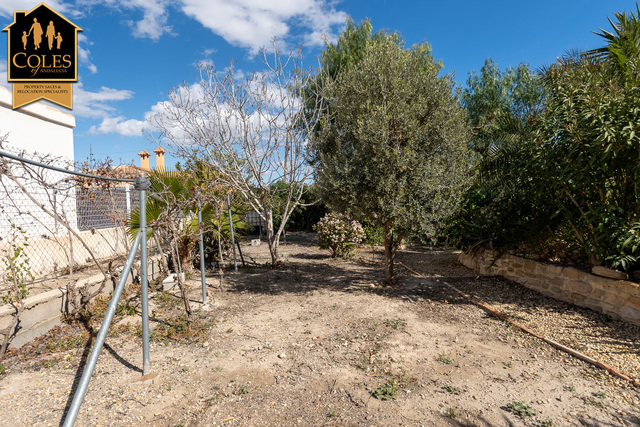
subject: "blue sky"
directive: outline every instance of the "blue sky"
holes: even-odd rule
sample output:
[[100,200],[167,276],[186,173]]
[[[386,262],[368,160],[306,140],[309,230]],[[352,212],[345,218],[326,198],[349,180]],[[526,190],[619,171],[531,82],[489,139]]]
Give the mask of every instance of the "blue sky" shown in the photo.
[[[44,2],[81,27],[79,81],[74,87],[74,110],[77,126],[74,132],[76,161],[87,160],[91,144],[95,158],[112,158],[116,163],[133,161],[139,165],[138,152],[144,149],[150,152],[155,148],[142,134],[142,129],[150,126],[144,119],[167,99],[167,92],[183,83],[193,84],[197,77],[196,62],[208,62],[223,70],[233,60],[237,61],[236,68],[248,72],[261,69],[256,51],[276,36],[284,51],[303,42],[306,64],[314,65],[323,46],[322,34],[332,41],[340,33],[348,16],[357,22],[369,17],[375,30],[399,31],[409,45],[426,41],[431,44],[435,58],[442,60],[446,72],[454,72],[457,83],[464,85],[470,70],[479,70],[489,56],[502,68],[526,62],[535,68],[552,62],[566,51],[591,49],[602,45],[601,39],[592,33],[600,28],[610,29],[608,19],[615,11],[635,10],[635,0],[542,0],[521,2],[511,0],[459,1],[346,0],[342,1],[300,0],[55,0]],[[4,27],[13,21],[13,10],[30,10],[41,2],[35,0],[0,0],[0,26]],[[0,84],[9,87],[6,76],[7,52],[3,47],[0,51]],[[7,32],[3,32],[0,46],[6,46]],[[177,160],[169,157],[168,165]]]

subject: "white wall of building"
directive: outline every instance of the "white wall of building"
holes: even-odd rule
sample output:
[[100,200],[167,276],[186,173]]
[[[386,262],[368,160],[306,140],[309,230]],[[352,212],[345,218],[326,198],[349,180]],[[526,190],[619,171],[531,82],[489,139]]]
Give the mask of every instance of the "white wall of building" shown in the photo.
[[[33,270],[38,270],[37,264],[47,263],[55,251],[44,244],[53,242],[63,236],[68,236],[68,230],[51,215],[42,210],[38,204],[66,219],[76,229],[76,211],[75,188],[72,183],[60,184],[60,180],[70,175],[38,168],[38,172],[51,187],[47,188],[30,179],[20,180],[21,184],[28,190],[28,195],[6,177],[0,175],[0,249],[6,248],[13,242],[24,247],[23,236],[27,238],[29,246],[24,248],[32,251],[39,247],[44,248],[38,253],[28,253]],[[75,117],[68,112],[41,102],[36,102],[14,110],[12,106],[12,93],[7,89],[0,86],[0,136],[5,136],[3,150],[16,154],[24,150],[26,157],[37,160],[43,156],[62,159],[56,166],[73,169],[74,153],[73,130],[75,126]],[[21,171],[21,167],[12,167],[12,172],[18,176]],[[54,260],[57,265],[66,264],[58,260]],[[18,232],[16,227],[20,227],[23,233]]]
[[0,135],[8,134],[8,145],[19,150],[23,149],[29,152],[37,152],[41,154],[49,154],[65,158],[73,162],[74,155],[73,129],[75,125],[75,117],[70,113],[41,102],[32,103],[15,110],[12,109],[12,92],[0,85]]
[[[5,136],[4,149],[15,154],[24,150],[25,156],[37,160],[41,156],[49,155],[62,160],[55,166],[73,167],[74,153],[73,130],[75,123],[74,115],[41,102],[37,102],[12,110],[12,93],[4,87],[0,87],[0,135]],[[0,213],[0,236],[6,241],[8,232],[12,230],[9,218],[14,225],[22,227],[27,237],[33,236],[54,235],[64,231],[59,223],[30,200],[30,195],[51,210],[64,217],[72,224],[76,223],[75,189],[68,184],[55,188],[45,188],[32,180],[26,180],[21,182],[29,191],[29,195],[25,194],[6,178],[0,177],[3,184],[0,188],[0,200],[4,200],[3,209]],[[55,171],[39,169],[39,173],[50,185],[68,177]],[[14,174],[20,174],[20,167],[12,168]]]

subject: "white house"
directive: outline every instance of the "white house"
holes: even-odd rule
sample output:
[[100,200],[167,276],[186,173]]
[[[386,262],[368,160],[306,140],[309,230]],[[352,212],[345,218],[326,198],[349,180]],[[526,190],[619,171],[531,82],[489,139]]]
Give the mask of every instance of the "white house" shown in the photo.
[[[65,219],[68,224],[76,225],[76,198],[73,183],[47,188],[30,179],[21,180],[21,184],[28,190],[29,195],[20,190],[17,185],[6,177],[0,175],[1,184],[0,189],[0,246],[5,246],[15,240],[17,225],[28,239],[29,246],[24,248],[30,260],[32,272],[38,276],[69,265],[68,252],[60,241],[61,236],[68,237],[68,231],[61,223],[38,207],[29,197],[32,197]],[[68,112],[41,102],[36,102],[14,110],[12,106],[12,93],[7,89],[0,86],[0,136],[4,137],[3,149],[14,154],[24,150],[26,156],[37,160],[39,156],[49,155],[64,161],[56,166],[69,167],[74,162],[74,149],[73,130],[75,126],[75,117]],[[48,185],[58,183],[66,174],[38,168]],[[21,169],[17,167],[12,169],[13,173],[19,174]]]
[[29,152],[35,152],[63,157],[73,162],[74,156],[73,128],[75,127],[75,117],[68,112],[41,102],[37,102],[27,105],[15,110],[12,109],[12,93],[0,85],[0,135],[8,134],[8,144],[17,149],[23,149]]
[[[12,93],[7,89],[0,86],[0,136],[4,137],[4,150],[14,153],[24,150],[27,157],[31,157],[34,153],[62,158],[67,165],[73,163],[74,155],[73,129],[75,125],[75,117],[69,113],[41,102],[36,102],[17,109],[12,109]],[[0,237],[5,237],[10,227],[7,217],[16,225],[22,226],[27,236],[39,236],[52,230],[57,231],[60,227],[52,217],[43,212],[36,215],[37,209],[24,193],[19,190],[14,183],[1,176],[0,198],[4,212],[0,212]],[[22,183],[36,199],[48,205],[54,206],[59,213],[64,213],[72,223],[75,212],[75,201],[73,191],[57,191],[45,188],[27,180]],[[63,178],[63,174],[57,172],[40,170],[48,183],[53,183]],[[24,215],[25,211],[31,215]]]

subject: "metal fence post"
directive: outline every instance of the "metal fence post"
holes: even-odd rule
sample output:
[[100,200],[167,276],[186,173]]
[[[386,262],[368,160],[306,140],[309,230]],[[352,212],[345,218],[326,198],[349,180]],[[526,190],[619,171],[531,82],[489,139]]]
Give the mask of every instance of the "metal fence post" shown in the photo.
[[131,209],[130,190],[130,188],[129,184],[126,184],[125,187],[125,198],[126,210],[126,214],[127,216],[130,215]]
[[94,370],[108,331],[116,311],[117,305],[123,291],[129,272],[134,261],[138,246],[141,242],[143,234],[139,232],[133,244],[120,276],[119,280],[108,307],[90,355],[87,362],[73,399],[64,422],[63,427],[72,427],[77,417],[81,405],[87,390],[90,379]]
[[234,268],[235,272],[238,272],[237,261],[235,243],[234,232],[234,228],[231,208],[230,197],[230,193],[227,193],[227,198],[228,212],[230,225],[231,239],[231,245],[233,249],[234,263]]
[[199,203],[197,216],[199,233],[199,241],[200,263],[201,279],[202,289],[202,293],[203,305],[207,304],[207,295],[206,286],[205,271],[204,248],[203,235],[204,229],[204,225],[202,221],[202,208]]
[[148,374],[150,369],[149,334],[148,296],[148,286],[149,288],[148,275],[147,234],[146,203],[146,189],[150,187],[150,181],[145,175],[140,174],[135,184],[135,188],[140,192],[140,226],[139,231],[142,236],[140,244],[141,281],[141,298],[142,320],[143,356],[143,376]]

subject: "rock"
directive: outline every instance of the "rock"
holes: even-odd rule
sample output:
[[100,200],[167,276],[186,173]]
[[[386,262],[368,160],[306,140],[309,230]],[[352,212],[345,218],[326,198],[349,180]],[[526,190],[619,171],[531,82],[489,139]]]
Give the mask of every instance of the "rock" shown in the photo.
[[280,353],[282,354],[278,354],[278,358],[282,359],[286,359],[287,357],[285,353]]
[[626,273],[615,270],[600,266],[594,266],[592,269],[592,274],[613,279],[618,280],[628,280],[628,276]]
[[[163,290],[166,291],[170,290],[177,284],[178,280],[178,275],[175,273],[173,273],[163,280]],[[181,273],[181,280],[184,281],[185,277],[184,273]]]

